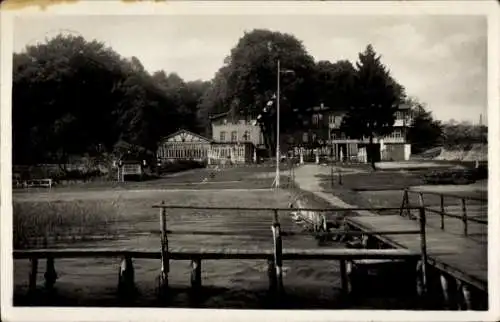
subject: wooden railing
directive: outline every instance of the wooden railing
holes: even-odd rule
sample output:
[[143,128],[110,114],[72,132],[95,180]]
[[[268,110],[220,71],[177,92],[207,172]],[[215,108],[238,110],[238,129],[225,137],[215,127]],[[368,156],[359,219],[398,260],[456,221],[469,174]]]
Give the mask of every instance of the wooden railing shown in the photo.
[[[29,289],[31,293],[37,288],[38,261],[46,258],[45,286],[49,289],[53,288],[57,278],[55,263],[55,258],[80,258],[113,257],[122,258],[118,278],[118,287],[121,294],[127,294],[134,286],[134,271],[132,258],[161,259],[159,282],[160,295],[165,295],[168,290],[168,277],[170,269],[169,262],[173,260],[190,260],[192,269],[191,276],[191,287],[196,290],[202,286],[201,279],[202,260],[258,259],[267,260],[268,266],[268,275],[270,287],[278,300],[283,291],[283,260],[340,260],[341,282],[343,293],[349,293],[350,286],[349,275],[352,262],[356,260],[413,260],[418,261],[419,278],[423,286],[421,295],[426,294],[426,270],[427,256],[425,236],[425,216],[423,208],[420,208],[421,216],[420,230],[392,231],[377,231],[367,232],[339,230],[324,232],[324,235],[350,235],[354,236],[367,235],[420,234],[421,242],[421,252],[415,252],[405,249],[283,249],[282,244],[282,236],[286,236],[287,232],[282,232],[278,216],[279,211],[290,211],[290,208],[250,208],[228,207],[198,207],[167,205],[163,202],[152,207],[160,209],[160,216],[161,246],[160,251],[140,250],[100,249],[65,249],[15,250],[12,255],[16,259],[30,259],[31,267],[29,278]],[[237,233],[225,232],[191,231],[169,231],[167,223],[167,209],[226,210],[255,211],[270,211],[274,213],[271,227],[273,242],[272,249],[236,249],[230,248],[208,249],[168,248],[168,234],[214,234],[223,235],[227,234],[242,235],[244,230]],[[361,210],[357,208],[333,209],[320,209],[311,208],[302,210],[343,213]],[[400,208],[370,208],[366,210],[394,210]],[[302,234],[292,232],[287,235],[293,235]]]
[[[462,196],[450,193],[442,193],[427,191],[419,191],[408,189],[404,189],[403,199],[400,211],[400,215],[412,218],[411,210],[412,206],[410,205],[409,194],[418,194],[419,200],[419,207],[424,208],[427,212],[440,215],[441,219],[440,224],[440,229],[445,231],[445,217],[459,219],[463,222],[463,235],[468,237],[468,222],[472,222],[480,224],[487,225],[489,221],[482,219],[480,219],[468,216],[467,207],[467,201],[474,201],[487,202],[487,198],[480,198],[469,196]],[[461,215],[453,214],[445,211],[445,198],[457,199],[461,200]],[[424,199],[424,195],[429,195],[438,196],[440,200],[440,211],[426,206]]]

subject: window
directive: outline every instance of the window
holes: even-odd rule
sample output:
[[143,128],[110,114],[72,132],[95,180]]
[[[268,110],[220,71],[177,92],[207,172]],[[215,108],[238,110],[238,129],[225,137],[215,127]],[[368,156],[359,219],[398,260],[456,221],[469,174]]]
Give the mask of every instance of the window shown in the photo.
[[305,132],[303,134],[302,140],[304,143],[308,142],[308,134],[309,133]]
[[249,131],[245,131],[242,138],[244,142],[245,141],[250,141],[250,133]]
[[317,114],[314,114],[312,117],[312,122],[314,125],[318,125],[318,121],[319,119]]
[[225,131],[221,131],[220,134],[220,141],[223,142],[226,140],[226,133]]
[[236,142],[237,140],[237,131],[232,131],[231,134],[231,142]]

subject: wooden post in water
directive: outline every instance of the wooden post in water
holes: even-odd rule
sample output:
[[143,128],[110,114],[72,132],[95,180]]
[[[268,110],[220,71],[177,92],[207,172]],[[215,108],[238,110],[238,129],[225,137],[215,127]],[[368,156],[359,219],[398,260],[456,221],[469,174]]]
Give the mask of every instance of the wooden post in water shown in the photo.
[[36,290],[37,283],[38,263],[38,258],[32,258],[30,259],[31,265],[31,269],[29,277],[29,293],[34,293]]
[[348,276],[346,260],[340,260],[340,266],[341,282],[342,294],[345,296],[349,294],[349,276]]
[[420,211],[419,221],[420,225],[420,230],[421,252],[421,269],[422,295],[425,296],[427,292],[427,282],[426,269],[427,261],[426,238],[426,218],[423,197],[421,192],[419,195],[420,207],[419,211]]
[[132,258],[128,256],[124,256],[120,264],[118,280],[118,287],[119,297],[126,300],[130,300],[135,286],[135,276]]
[[274,221],[272,227],[273,236],[274,242],[274,260],[276,279],[276,294],[278,298],[282,295],[283,289],[283,281],[282,276],[283,278],[282,261],[282,242],[281,235],[280,224],[278,220],[278,211],[276,208],[274,211]]
[[467,284],[462,283],[461,290],[464,302],[464,310],[472,310],[472,298],[471,293],[469,288]]
[[274,264],[274,260],[271,258],[270,257],[267,261],[268,266],[268,270],[269,288],[271,292],[276,292],[277,281],[276,276],[276,268]]
[[196,258],[192,260],[191,265],[192,269],[191,274],[191,285],[193,290],[196,291],[200,290],[201,288],[202,283],[201,278],[201,258]]
[[440,212],[441,218],[441,230],[444,230],[444,196],[442,193],[440,196],[440,208],[441,214]]
[[335,187],[334,186],[334,168],[332,163],[331,172],[330,174],[331,188]]
[[462,215],[463,227],[464,235],[467,236],[468,236],[468,224],[466,206],[466,199],[464,198],[461,199],[462,203]]
[[440,280],[443,296],[444,308],[446,309],[450,309],[452,305],[451,302],[450,298],[450,294],[449,279],[443,274],[440,275]]
[[53,287],[58,277],[56,272],[54,262],[54,258],[52,257],[47,257],[46,266],[46,271],[44,275],[45,281],[45,287],[49,290],[53,289]]
[[[169,260],[168,251],[168,242],[167,229],[166,210],[163,206],[160,209],[161,240],[161,265],[160,284],[160,288],[161,288],[160,292],[164,295],[168,287]],[[164,206],[166,202],[162,201],[161,205]]]
[[407,205],[408,201],[407,203],[408,197],[408,191],[405,189],[404,191],[403,198],[400,211],[400,216],[404,216],[403,215],[404,210]]

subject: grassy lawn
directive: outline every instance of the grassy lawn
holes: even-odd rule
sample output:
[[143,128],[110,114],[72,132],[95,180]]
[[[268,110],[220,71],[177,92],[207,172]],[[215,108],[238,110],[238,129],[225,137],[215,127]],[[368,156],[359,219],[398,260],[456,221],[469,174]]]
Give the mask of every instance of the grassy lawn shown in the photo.
[[[374,172],[360,173],[350,174],[342,176],[342,186],[339,182],[339,177],[335,175],[332,187],[331,177],[327,175],[317,176],[321,181],[321,186],[324,191],[332,193],[346,202],[359,207],[400,207],[403,199],[403,191],[405,188],[425,185],[422,179],[422,171],[376,171]],[[487,193],[483,191],[456,191],[456,186],[438,186],[429,186],[434,190],[459,196],[481,198],[487,197]],[[436,195],[424,193],[424,202],[426,206],[440,206],[440,197]],[[457,205],[460,204],[460,199],[445,196],[444,201],[445,206]],[[419,201],[418,194],[412,192],[409,196],[411,205],[419,206]],[[476,204],[481,203],[477,201],[472,201],[468,203]]]
[[[270,206],[269,200],[264,202],[253,197],[255,193],[244,189],[270,189],[274,179],[274,173],[269,172],[271,168],[231,168],[216,172],[208,169],[198,169],[160,179],[142,182],[108,183],[92,183],[54,188],[50,190],[41,189],[18,190],[13,194],[14,248],[29,248],[35,246],[49,247],[53,241],[63,240],[76,242],[94,239],[113,239],[118,235],[123,233],[123,222],[131,223],[142,218],[141,214],[145,211],[150,211],[153,195],[157,201],[167,197],[167,203],[196,204],[211,206],[227,204],[239,199],[235,206],[248,205],[248,207]],[[290,184],[289,177],[282,175],[281,180],[282,187],[287,188]],[[232,189],[239,189],[238,198],[229,197]],[[177,197],[174,199],[168,197],[174,193]],[[209,199],[216,195],[220,196],[216,199]],[[286,208],[286,203],[280,205]],[[135,213],[130,212],[135,209]]]
[[[131,181],[122,183],[114,181],[99,181],[64,185],[52,187],[52,191],[57,192],[69,191],[96,190],[104,191],[111,190],[164,189],[230,189],[234,188],[241,189],[261,189],[270,188],[274,180],[274,168],[271,166],[259,167],[223,168],[219,171],[207,168],[190,170],[163,177],[162,178],[136,182]],[[14,189],[15,195],[30,194],[34,192],[47,192],[47,189],[41,188],[32,188],[28,189]],[[287,188],[290,184],[286,168],[283,167],[281,181],[283,186]]]

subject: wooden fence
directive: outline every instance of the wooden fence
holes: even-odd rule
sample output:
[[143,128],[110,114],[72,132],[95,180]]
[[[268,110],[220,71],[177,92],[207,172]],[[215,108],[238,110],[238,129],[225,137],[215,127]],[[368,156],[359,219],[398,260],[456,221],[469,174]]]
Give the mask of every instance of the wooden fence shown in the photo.
[[[421,249],[419,253],[404,249],[282,249],[282,236],[288,234],[282,231],[278,216],[280,211],[290,211],[290,208],[250,208],[220,207],[196,207],[167,205],[163,202],[152,207],[160,210],[159,219],[161,234],[159,251],[144,250],[96,249],[15,250],[12,255],[16,259],[30,259],[31,267],[29,278],[29,291],[33,292],[37,288],[36,279],[38,272],[38,261],[46,258],[45,287],[49,289],[53,288],[57,278],[55,263],[55,258],[80,258],[111,257],[122,258],[118,278],[118,288],[121,294],[128,294],[134,287],[134,277],[133,258],[152,259],[157,259],[161,260],[159,279],[159,288],[160,294],[165,295],[168,290],[168,276],[170,269],[169,264],[171,260],[190,260],[192,269],[190,281],[194,290],[200,289],[202,285],[201,280],[202,260],[257,259],[267,260],[269,285],[276,298],[279,299],[283,292],[283,260],[340,260],[341,282],[343,293],[349,293],[350,287],[349,273],[352,268],[352,262],[358,260],[413,260],[418,262],[419,280],[424,286],[421,295],[425,295],[427,254],[425,236],[425,216],[423,208],[419,208],[420,212],[421,224],[419,230],[362,232],[358,231],[334,230],[323,233],[330,236],[339,235],[351,235],[355,236],[366,235],[419,234],[421,239]],[[186,234],[213,234],[224,235],[228,234],[241,235],[246,232],[241,231],[233,233],[229,232],[185,231],[169,231],[167,223],[167,209],[225,210],[254,211],[272,211],[273,215],[271,227],[273,242],[273,247],[269,249],[254,250],[242,249],[206,249],[202,248],[191,250],[183,248],[168,248],[168,235],[177,233]],[[363,209],[354,208],[332,209],[318,209],[310,208],[309,211],[347,213]],[[365,210],[395,210],[400,208],[371,208]],[[287,233],[296,235],[302,233]]]

